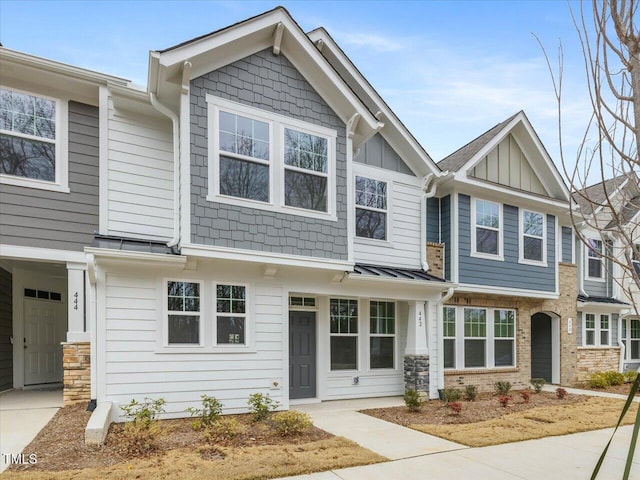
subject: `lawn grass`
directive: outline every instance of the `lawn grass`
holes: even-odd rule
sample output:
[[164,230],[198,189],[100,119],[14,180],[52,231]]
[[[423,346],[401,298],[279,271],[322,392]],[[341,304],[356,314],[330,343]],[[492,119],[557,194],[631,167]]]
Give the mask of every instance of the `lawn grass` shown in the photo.
[[303,474],[345,467],[383,462],[389,460],[341,437],[333,437],[305,444],[271,445],[244,447],[209,447],[172,449],[163,455],[137,459],[103,468],[95,468],[79,470],[6,472],[2,473],[2,480],[87,480],[91,479],[154,480],[158,479],[167,480],[251,480],[266,479]]
[[[500,417],[475,423],[442,425],[426,424],[411,424],[410,428],[472,447],[480,447],[575,433],[611,427],[615,426],[622,410],[625,401],[611,398],[590,397],[586,401],[573,404],[546,406],[524,411],[507,414]],[[638,407],[638,403],[633,403],[622,424],[633,424]]]

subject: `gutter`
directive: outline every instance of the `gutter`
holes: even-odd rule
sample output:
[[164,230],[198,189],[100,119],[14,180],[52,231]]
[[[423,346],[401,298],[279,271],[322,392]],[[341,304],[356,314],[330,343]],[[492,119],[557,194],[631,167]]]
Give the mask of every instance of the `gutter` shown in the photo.
[[435,195],[437,183],[434,179],[434,173],[430,173],[423,178],[422,186],[423,192],[421,199],[421,203],[420,208],[421,212],[420,231],[420,242],[421,246],[420,250],[421,254],[420,258],[422,270],[426,272],[430,269],[427,260],[426,243],[426,232],[427,224],[426,226],[427,206],[427,199],[431,198]]
[[149,98],[152,106],[159,112],[171,119],[173,127],[174,163],[174,233],[173,237],[167,244],[168,247],[173,247],[179,244],[180,240],[180,199],[181,191],[180,187],[181,183],[180,170],[180,128],[178,115],[159,101],[155,93],[150,91]]

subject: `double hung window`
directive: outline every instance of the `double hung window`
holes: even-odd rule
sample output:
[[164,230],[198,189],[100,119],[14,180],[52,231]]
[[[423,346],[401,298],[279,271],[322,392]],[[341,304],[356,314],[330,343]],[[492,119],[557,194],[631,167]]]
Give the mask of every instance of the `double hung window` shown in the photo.
[[370,365],[371,369],[394,368],[395,350],[395,303],[391,302],[377,301],[370,301]]
[[545,249],[546,228],[544,214],[522,210],[521,219],[521,260],[528,262],[538,262],[542,263],[546,260]]
[[383,181],[368,178],[356,175],[355,186],[356,224],[356,237],[369,238],[379,240],[387,240],[387,183]]
[[611,346],[611,337],[610,316],[606,314],[597,315],[593,313],[585,313],[583,323],[583,346]]
[[358,367],[357,361],[358,353],[358,301],[354,299],[330,299],[330,362],[331,370],[356,370]]
[[168,344],[200,344],[201,329],[200,320],[200,300],[201,284],[196,282],[174,281],[167,281],[167,307],[168,317],[167,332]]
[[591,239],[586,240],[588,244],[587,253],[587,277],[593,279],[603,279],[603,243],[601,240]]
[[502,208],[500,204],[475,198],[473,213],[472,238],[472,253],[481,256],[502,257],[502,235],[501,231],[502,227]]

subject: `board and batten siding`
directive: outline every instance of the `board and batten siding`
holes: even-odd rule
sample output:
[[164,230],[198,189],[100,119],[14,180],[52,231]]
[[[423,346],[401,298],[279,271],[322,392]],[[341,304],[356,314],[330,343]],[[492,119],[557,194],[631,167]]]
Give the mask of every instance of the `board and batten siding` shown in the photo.
[[0,244],[79,251],[92,243],[94,233],[98,228],[99,202],[99,116],[97,107],[71,101],[68,105],[68,182],[70,193],[58,192],[4,184],[0,188]]
[[381,135],[380,133],[377,133],[362,146],[358,150],[353,157],[354,162],[365,164],[369,166],[376,167],[413,176],[415,176],[411,170],[402,159]]
[[11,340],[13,335],[12,326],[13,305],[12,292],[12,275],[10,272],[0,268],[0,392],[13,388],[13,346]]
[[[389,181],[391,194],[387,216],[389,241],[373,240],[366,238],[355,237],[354,244],[354,257],[356,262],[376,265],[385,265],[412,268],[420,268],[420,229],[422,225],[420,214],[421,188],[416,186],[394,181]],[[364,172],[362,176],[367,176]]]
[[[345,124],[283,54],[274,56],[271,49],[266,49],[199,77],[191,81],[191,242],[195,244],[337,260],[348,260],[347,226],[347,180]],[[207,200],[209,177],[208,131],[206,98],[207,94],[287,117],[337,131],[336,146],[336,221],[252,207],[249,201],[245,207]],[[271,174],[280,175],[275,167]]]
[[519,289],[524,289],[529,291],[552,292],[556,291],[556,244],[555,217],[551,215],[546,215],[547,229],[546,247],[547,251],[547,266],[542,266],[519,263],[519,215],[517,207],[503,204],[503,234],[504,242],[503,249],[504,257],[503,261],[471,256],[471,231],[470,204],[471,200],[469,196],[460,194],[458,198],[458,235],[459,283]]
[[162,119],[124,110],[115,109],[110,98],[108,117],[109,130],[108,155],[108,219],[107,226],[109,235],[164,240],[172,238],[174,225],[174,176],[172,127],[168,119]]
[[[114,403],[113,416],[120,421],[124,420],[119,406],[130,402],[132,398],[163,398],[167,401],[166,412],[169,417],[184,417],[186,407],[201,406],[201,394],[213,395],[223,403],[225,414],[246,411],[248,395],[260,391],[267,392],[276,400],[283,404],[282,390],[268,390],[272,380],[283,378],[283,302],[281,285],[253,284],[255,302],[251,319],[255,321],[256,353],[164,353],[158,350],[158,330],[163,322],[161,280],[154,275],[143,275],[131,273],[107,273],[105,292],[105,392],[106,400]],[[200,321],[213,322],[204,311]],[[203,303],[212,298],[203,296]]]

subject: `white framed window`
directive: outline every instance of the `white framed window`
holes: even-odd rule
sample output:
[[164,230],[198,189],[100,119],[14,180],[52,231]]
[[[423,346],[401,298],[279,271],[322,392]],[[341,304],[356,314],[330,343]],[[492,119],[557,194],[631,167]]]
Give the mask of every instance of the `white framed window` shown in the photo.
[[391,369],[395,368],[395,343],[396,339],[395,318],[395,303],[393,302],[370,300],[370,334],[369,339],[370,345],[370,369]]
[[593,280],[604,281],[603,248],[603,242],[600,240],[591,238],[587,239],[586,256],[586,279]]
[[330,370],[334,371],[341,370],[358,370],[358,300],[354,299],[342,299],[332,298],[330,301]]
[[0,85],[0,183],[58,191],[68,193],[67,123],[68,109],[67,102],[54,98],[6,87]]
[[622,328],[621,339],[625,346],[625,356],[627,360],[640,360],[640,319],[634,318],[622,319]]
[[444,352],[444,368],[456,368],[456,309],[453,307],[443,307],[443,336],[444,342],[443,346]]
[[198,282],[175,280],[168,280],[165,282],[166,330],[166,345],[185,345],[198,346],[202,344],[201,300],[201,288],[202,284]]
[[583,346],[607,347],[611,345],[611,320],[609,314],[602,314],[598,315],[594,313],[584,313],[583,318]]
[[476,198],[471,200],[471,255],[474,256],[502,260],[503,256],[503,209],[501,204]]
[[443,306],[444,369],[466,369],[511,368],[516,366],[516,311],[511,309]]
[[547,231],[545,218],[544,214],[523,209],[520,209],[520,235],[519,250],[521,263],[546,264],[546,245]]
[[335,177],[336,147],[337,131],[216,97],[207,94],[209,124],[209,179],[207,200],[223,203],[325,219],[336,221]]
[[215,345],[220,346],[243,346],[248,344],[247,331],[248,308],[247,289],[246,285],[238,285],[217,283],[215,286],[215,309],[216,313],[215,318]]
[[369,178],[362,176],[355,176],[355,214],[356,224],[355,228],[357,237],[379,240],[388,240],[388,197],[387,182]]

